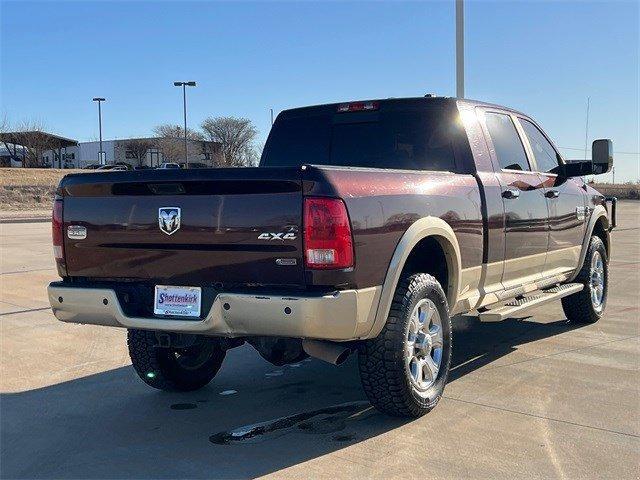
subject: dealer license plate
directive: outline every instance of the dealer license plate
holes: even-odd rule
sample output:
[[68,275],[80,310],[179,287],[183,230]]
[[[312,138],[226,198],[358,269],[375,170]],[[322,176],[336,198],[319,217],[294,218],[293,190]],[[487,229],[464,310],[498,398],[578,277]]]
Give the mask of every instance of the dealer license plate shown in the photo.
[[156,285],[155,289],[154,304],[154,314],[159,315],[191,317],[199,317],[201,312],[201,288],[199,287]]

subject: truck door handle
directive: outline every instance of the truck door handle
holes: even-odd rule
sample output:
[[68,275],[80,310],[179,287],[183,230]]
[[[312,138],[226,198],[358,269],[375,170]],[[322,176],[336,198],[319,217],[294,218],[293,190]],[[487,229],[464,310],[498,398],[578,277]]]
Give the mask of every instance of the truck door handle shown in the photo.
[[549,190],[545,192],[545,197],[548,198],[557,198],[559,195],[559,191],[555,190]]
[[502,192],[502,197],[506,199],[515,199],[519,197],[520,195],[520,191],[515,189],[507,189]]

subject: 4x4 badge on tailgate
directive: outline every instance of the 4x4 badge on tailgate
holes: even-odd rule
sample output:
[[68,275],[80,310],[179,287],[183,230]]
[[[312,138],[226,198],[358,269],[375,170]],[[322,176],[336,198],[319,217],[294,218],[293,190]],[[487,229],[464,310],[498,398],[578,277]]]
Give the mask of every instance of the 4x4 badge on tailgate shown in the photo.
[[174,233],[178,231],[181,225],[181,211],[180,207],[160,207],[159,210],[159,215],[158,219],[159,223],[159,227],[162,232],[168,235],[172,235]]

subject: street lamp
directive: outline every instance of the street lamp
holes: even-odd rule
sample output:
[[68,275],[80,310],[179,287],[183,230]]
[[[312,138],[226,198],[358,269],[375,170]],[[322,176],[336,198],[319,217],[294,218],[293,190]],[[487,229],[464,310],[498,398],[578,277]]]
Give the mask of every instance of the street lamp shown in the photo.
[[101,165],[103,165],[107,162],[103,151],[102,138],[102,133],[101,110],[101,102],[105,101],[106,98],[96,97],[91,100],[98,103],[99,125],[99,160]]
[[186,97],[186,86],[190,86],[195,87],[197,83],[194,81],[190,81],[186,82],[174,82],[174,86],[182,87],[183,91],[183,100],[184,122],[184,138],[185,160],[185,168],[189,167],[188,159],[187,138],[187,120]]

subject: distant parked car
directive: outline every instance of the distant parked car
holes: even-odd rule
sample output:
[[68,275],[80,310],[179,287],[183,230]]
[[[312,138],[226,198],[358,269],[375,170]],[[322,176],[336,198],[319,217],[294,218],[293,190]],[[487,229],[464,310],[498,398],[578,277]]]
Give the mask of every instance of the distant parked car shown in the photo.
[[206,164],[201,162],[189,162],[188,165],[184,163],[180,163],[181,168],[187,168],[191,169],[200,168],[208,168],[210,167]]
[[177,163],[168,162],[166,163],[162,163],[158,169],[179,169],[182,167]]
[[93,169],[97,169],[101,167],[101,165],[99,164],[89,164],[84,167],[84,169],[88,169],[92,170]]
[[125,171],[132,170],[132,167],[126,163],[118,162],[118,163],[110,165],[103,165],[96,168],[96,170],[105,171],[105,170],[112,171]]

